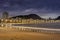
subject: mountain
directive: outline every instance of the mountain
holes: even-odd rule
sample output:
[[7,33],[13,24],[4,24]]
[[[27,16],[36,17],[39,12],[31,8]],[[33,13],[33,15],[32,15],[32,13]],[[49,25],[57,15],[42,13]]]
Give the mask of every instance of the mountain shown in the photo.
[[55,20],[60,20],[60,16],[56,17],[58,18],[55,18]]
[[31,19],[29,18],[34,19],[44,19],[39,16],[35,14],[30,14],[28,15],[21,15],[12,17],[10,17],[14,19],[18,18],[27,19]]

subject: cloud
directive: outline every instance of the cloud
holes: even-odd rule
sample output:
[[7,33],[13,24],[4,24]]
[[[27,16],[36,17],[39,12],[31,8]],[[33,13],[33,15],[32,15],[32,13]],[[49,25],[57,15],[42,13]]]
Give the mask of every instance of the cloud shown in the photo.
[[[60,15],[60,0],[0,0],[0,12],[7,11],[12,15],[15,15],[13,14],[17,15],[24,14],[28,14],[32,13],[37,14],[41,16],[48,16],[46,15],[50,16],[49,15],[55,16],[54,15],[57,16]],[[55,14],[53,15],[51,14]]]
[[49,18],[50,17],[55,18],[60,15],[59,13],[60,13],[59,11],[57,14],[57,12],[49,10],[43,9],[24,9],[26,10],[16,11],[9,11],[10,16],[13,16],[22,15],[35,14],[36,14],[44,18]]
[[[1,7],[9,7],[7,8],[9,9],[10,8],[14,8],[12,7],[16,8],[15,5],[18,5],[17,8],[22,8],[27,9],[32,8],[39,9],[40,7],[40,9],[44,8],[54,10],[60,10],[60,0],[0,0],[0,3]],[[3,5],[4,5],[5,6],[3,6]]]

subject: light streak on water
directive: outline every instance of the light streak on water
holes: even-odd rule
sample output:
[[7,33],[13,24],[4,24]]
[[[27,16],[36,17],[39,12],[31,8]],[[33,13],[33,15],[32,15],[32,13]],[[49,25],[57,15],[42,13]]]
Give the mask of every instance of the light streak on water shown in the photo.
[[17,27],[21,28],[25,28],[32,29],[41,30],[52,31],[60,31],[60,29],[56,29],[48,28],[44,28],[32,27],[27,27],[21,26],[19,27],[18,25]]

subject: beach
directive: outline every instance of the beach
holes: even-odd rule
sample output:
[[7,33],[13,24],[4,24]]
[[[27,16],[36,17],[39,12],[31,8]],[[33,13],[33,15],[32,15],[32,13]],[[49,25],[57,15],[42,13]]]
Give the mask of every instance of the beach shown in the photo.
[[40,32],[42,33],[38,32],[40,33],[36,32],[27,32],[15,30],[14,32],[14,29],[10,29],[6,31],[4,28],[4,30],[0,29],[0,40],[60,40],[60,33],[46,33],[42,32],[44,33]]

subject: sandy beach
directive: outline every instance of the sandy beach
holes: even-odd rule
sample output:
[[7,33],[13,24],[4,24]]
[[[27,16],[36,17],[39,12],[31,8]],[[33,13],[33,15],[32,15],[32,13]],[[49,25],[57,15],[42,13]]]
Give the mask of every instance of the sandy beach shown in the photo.
[[1,30],[0,28],[0,40],[60,40],[60,34],[58,33],[43,33],[31,32],[27,32],[15,31],[13,29],[13,32],[10,28],[9,31]]

